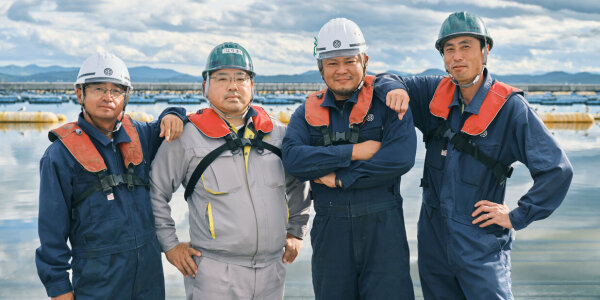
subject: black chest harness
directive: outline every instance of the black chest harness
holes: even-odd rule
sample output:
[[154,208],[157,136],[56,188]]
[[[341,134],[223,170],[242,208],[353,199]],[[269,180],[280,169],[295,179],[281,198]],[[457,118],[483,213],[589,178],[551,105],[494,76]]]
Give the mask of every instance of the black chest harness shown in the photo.
[[[505,185],[506,179],[511,177],[513,170],[512,166],[508,166],[482,152],[479,147],[475,144],[467,134],[461,132],[457,133],[448,127],[442,118],[440,124],[433,132],[428,135],[423,135],[423,139],[426,145],[429,140],[434,139],[441,139],[452,144],[456,150],[468,154],[491,170],[497,180],[499,185]],[[426,181],[422,181],[421,186],[427,187],[428,183]]]
[[270,151],[275,154],[280,158],[282,158],[282,153],[280,149],[273,145],[263,141],[264,135],[263,131],[257,131],[254,138],[250,139],[245,138],[241,138],[232,133],[228,134],[223,137],[226,142],[209,153],[201,160],[191,176],[185,188],[184,198],[187,200],[191,195],[197,183],[208,166],[225,151],[229,150],[234,154],[238,153],[243,147],[248,146],[254,147],[258,153],[262,153],[265,149]]

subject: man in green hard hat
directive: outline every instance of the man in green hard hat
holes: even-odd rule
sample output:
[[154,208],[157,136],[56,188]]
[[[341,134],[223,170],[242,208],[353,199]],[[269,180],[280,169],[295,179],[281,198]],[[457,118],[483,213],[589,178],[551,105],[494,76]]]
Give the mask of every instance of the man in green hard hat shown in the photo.
[[[382,84],[389,90],[395,81],[401,89],[387,93],[387,104],[401,114],[410,95],[410,107],[416,128],[422,131],[427,149],[422,180],[423,198],[418,227],[418,265],[424,299],[512,299],[510,253],[515,230],[521,230],[533,222],[547,217],[561,204],[568,190],[573,174],[571,165],[564,152],[539,118],[528,104],[520,90],[493,79],[486,67],[488,53],[492,49],[493,41],[480,17],[468,12],[457,12],[450,15],[443,23],[435,46],[442,56],[448,76],[405,77]],[[506,183],[512,172],[511,165],[517,160],[527,167],[534,182],[528,192],[519,198],[517,207],[511,210],[505,203]]]
[[[158,240],[169,261],[184,275],[187,299],[282,299],[286,268],[285,263],[293,262],[299,251],[307,226],[310,201],[302,183],[284,173],[280,147],[286,129],[284,125],[273,119],[261,107],[250,105],[253,97],[253,79],[255,74],[250,56],[244,48],[236,43],[227,42],[215,47],[208,57],[204,77],[204,92],[211,106],[191,115],[178,142],[164,143],[158,151],[152,167],[154,171],[151,176],[151,196]],[[189,227],[191,243],[179,243],[169,204],[172,195],[182,183],[185,187],[185,198],[189,206]]]

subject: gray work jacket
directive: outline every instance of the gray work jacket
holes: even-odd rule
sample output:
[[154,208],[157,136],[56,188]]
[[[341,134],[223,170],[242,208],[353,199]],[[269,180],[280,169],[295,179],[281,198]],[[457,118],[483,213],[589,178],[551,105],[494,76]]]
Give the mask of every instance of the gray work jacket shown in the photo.
[[[204,172],[188,201],[189,213],[189,228],[192,247],[201,251],[203,256],[227,263],[250,267],[260,267],[265,266],[282,257],[287,232],[299,238],[303,237],[306,232],[310,206],[306,184],[285,173],[281,159],[275,154],[267,150],[261,151],[251,148],[248,156],[247,169],[242,149],[234,153],[226,149]],[[179,243],[169,203],[173,194],[181,184],[185,187],[198,163],[210,152],[224,143],[225,138],[212,138],[205,135],[190,122],[185,125],[183,133],[179,139],[161,145],[152,164],[150,192],[158,239],[164,252],[173,248]],[[262,139],[279,148],[286,130],[284,125],[272,118],[274,129]],[[248,118],[247,126],[253,119]]]

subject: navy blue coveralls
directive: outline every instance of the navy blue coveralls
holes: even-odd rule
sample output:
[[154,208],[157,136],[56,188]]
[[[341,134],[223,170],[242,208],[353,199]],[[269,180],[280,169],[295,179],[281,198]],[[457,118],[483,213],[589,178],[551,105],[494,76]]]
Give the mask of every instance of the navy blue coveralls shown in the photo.
[[[57,139],[47,149],[40,161],[40,185],[38,231],[41,245],[36,251],[36,262],[38,273],[49,297],[58,296],[73,290],[77,299],[165,299],[164,281],[160,248],[156,237],[154,219],[148,189],[137,185],[131,192],[125,184],[113,189],[114,201],[100,190],[76,205],[73,216],[71,202],[91,184],[98,181],[97,176],[84,170],[61,142]],[[118,144],[131,141],[123,128],[113,134],[112,141],[86,121],[80,113],[77,125],[87,134],[102,157],[108,169],[107,174],[127,174]],[[186,121],[185,110],[181,108],[167,108],[156,122],[148,123],[132,120],[140,139],[144,160],[135,169],[135,175],[148,182],[151,162],[163,139],[159,138],[161,118],[171,112]],[[69,280],[68,269],[72,269],[73,283]]]
[[[379,95],[375,95],[366,119],[360,130],[361,137],[382,142],[381,149],[368,161],[351,161],[352,144],[345,144],[329,146],[314,146],[322,136],[319,130],[309,125],[305,119],[305,105],[300,106],[292,116],[282,145],[284,167],[288,172],[301,180],[310,180],[316,215],[311,230],[313,283],[316,299],[414,299],[412,282],[409,271],[409,251],[406,237],[400,191],[400,176],[410,170],[414,164],[416,148],[416,135],[410,111],[402,121],[380,100],[375,99]],[[328,89],[321,106],[329,107],[330,132],[349,132],[349,116],[353,106],[357,103],[357,92],[338,110],[333,95]],[[311,181],[335,171],[341,180],[343,188],[331,188]]]
[[[500,185],[491,170],[468,154],[460,152],[441,138],[431,138],[426,141],[426,154],[423,179],[423,201],[418,226],[418,259],[420,279],[425,299],[512,299],[510,272],[510,253],[514,231],[494,225],[483,228],[471,223],[475,218],[471,216],[478,201],[487,200],[497,203],[504,203],[505,185]],[[508,214],[515,230],[523,229],[534,221],[546,218],[560,205],[566,194],[572,178],[572,167],[565,154],[543,123],[521,95],[515,94],[508,99],[485,132],[471,138],[481,151],[506,165],[519,161],[528,168],[534,181],[530,190],[518,200],[518,206]],[[383,75],[380,93],[386,93],[390,90],[405,85],[410,97],[409,105],[414,117],[415,126],[426,136],[432,133],[444,120],[431,114],[429,105],[439,83],[443,77],[437,76],[397,78],[394,74]],[[483,101],[494,81],[485,70],[483,84],[462,114],[458,87],[455,92],[446,124],[455,132],[459,132],[466,119],[473,114],[478,114]]]

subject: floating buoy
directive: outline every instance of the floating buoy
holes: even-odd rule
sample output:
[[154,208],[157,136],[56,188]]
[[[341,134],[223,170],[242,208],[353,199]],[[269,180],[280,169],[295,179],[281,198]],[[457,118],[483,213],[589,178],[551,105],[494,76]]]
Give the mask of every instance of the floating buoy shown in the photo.
[[51,112],[31,112],[20,111],[16,112],[0,112],[0,122],[17,123],[55,123],[59,122],[59,117],[55,114]]
[[289,112],[280,111],[279,114],[279,119],[283,124],[287,125],[289,123],[291,116]]
[[588,113],[580,112],[555,112],[551,113],[547,112],[540,112],[538,114],[544,123],[594,123],[594,116]]
[[553,95],[558,96],[570,95],[573,93],[570,91],[556,91],[552,93]]
[[549,123],[545,123],[546,127],[550,130],[567,130],[584,131],[588,130],[593,127],[594,123],[590,122],[578,122],[574,123],[556,122],[547,122]]
[[154,117],[151,115],[147,113],[143,112],[126,112],[126,114],[130,116],[132,119],[143,122],[150,122],[154,120]]
[[46,132],[58,126],[56,123],[43,123],[39,122],[33,123],[14,123],[0,122],[0,131],[4,132],[9,131],[29,131]]
[[596,96],[596,92],[594,91],[579,91],[575,93],[578,95],[585,96]]

